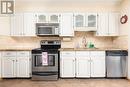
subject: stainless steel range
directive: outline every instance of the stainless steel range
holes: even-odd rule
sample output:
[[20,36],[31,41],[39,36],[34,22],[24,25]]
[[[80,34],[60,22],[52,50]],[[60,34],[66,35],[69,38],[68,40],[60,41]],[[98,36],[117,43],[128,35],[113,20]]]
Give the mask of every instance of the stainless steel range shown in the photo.
[[61,45],[60,41],[56,40],[54,41],[50,41],[42,40],[41,43],[41,48],[33,49],[32,52],[32,80],[57,80],[58,78],[59,73],[58,69],[59,63],[58,65],[59,57],[59,53],[58,49],[62,46]]

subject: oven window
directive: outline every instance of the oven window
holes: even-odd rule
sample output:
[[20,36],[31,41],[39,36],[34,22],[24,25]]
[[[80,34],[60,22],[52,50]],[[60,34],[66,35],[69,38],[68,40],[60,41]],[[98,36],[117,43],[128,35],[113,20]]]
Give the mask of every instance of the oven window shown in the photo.
[[53,34],[52,27],[38,27],[38,34]]
[[[46,60],[44,59],[43,59],[42,55],[36,55],[34,59],[34,66],[36,67],[49,66],[55,66],[55,61],[56,63],[55,59],[55,55],[49,55],[48,53],[48,56]],[[45,62],[46,62],[46,63],[45,64]]]

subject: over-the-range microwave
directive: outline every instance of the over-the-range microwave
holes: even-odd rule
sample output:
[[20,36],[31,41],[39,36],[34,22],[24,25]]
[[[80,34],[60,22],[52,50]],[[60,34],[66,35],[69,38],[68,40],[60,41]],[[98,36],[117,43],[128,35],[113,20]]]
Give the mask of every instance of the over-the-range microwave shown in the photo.
[[39,36],[49,36],[54,35],[59,36],[59,23],[36,23],[36,35]]

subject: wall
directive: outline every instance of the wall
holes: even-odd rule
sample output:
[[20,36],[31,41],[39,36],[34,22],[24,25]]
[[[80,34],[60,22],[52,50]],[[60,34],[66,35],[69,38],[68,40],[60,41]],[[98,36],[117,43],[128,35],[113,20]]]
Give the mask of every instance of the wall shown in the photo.
[[77,11],[82,12],[87,12],[85,11],[90,12],[96,12],[111,11],[119,11],[118,5],[112,4],[102,3],[98,4],[100,3],[90,3],[90,4],[82,2],[80,3],[73,2],[71,3],[64,2],[60,1],[62,2],[58,1],[61,3],[54,2],[56,1],[46,2],[38,2],[34,1],[30,2],[27,0],[23,0],[27,2],[22,2],[22,0],[21,1],[20,3],[19,0],[16,0],[16,4],[15,6],[16,12],[22,12],[20,11],[29,12],[79,12]]
[[[120,33],[119,31],[120,35],[121,36],[114,38],[113,42],[115,45],[116,46],[120,48],[128,48],[128,39],[129,29],[129,25],[130,25],[128,21],[127,23],[123,24],[120,23],[120,30],[119,28]],[[128,16],[130,11],[128,9],[130,5],[129,4],[129,0],[123,0],[121,4],[122,5],[119,5],[121,15],[120,16],[120,17],[126,14]],[[128,20],[129,22],[129,19]]]
[[120,34],[121,36],[114,39],[115,44],[122,47],[123,46],[124,48],[124,46],[128,47],[128,74],[127,78],[130,79],[130,55],[129,57],[130,53],[130,33],[129,35],[130,29],[130,23],[129,19],[130,15],[130,0],[123,0],[120,6],[121,12],[122,15],[126,14],[128,17],[128,22],[125,24],[121,24],[120,27]]

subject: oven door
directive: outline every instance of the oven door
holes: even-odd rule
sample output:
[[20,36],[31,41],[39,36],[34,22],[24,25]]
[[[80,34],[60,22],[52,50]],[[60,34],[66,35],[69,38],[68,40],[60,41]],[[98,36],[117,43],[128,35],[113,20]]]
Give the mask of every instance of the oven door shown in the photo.
[[55,35],[55,27],[53,26],[37,26],[37,30],[36,34],[39,35]]
[[44,72],[50,71],[54,72],[52,71],[58,71],[58,53],[54,53],[56,54],[48,54],[48,55],[47,59],[48,57],[47,61],[48,59],[48,64],[47,65],[43,65],[42,54],[32,54],[32,71],[36,72],[35,71],[41,72],[45,71]]

